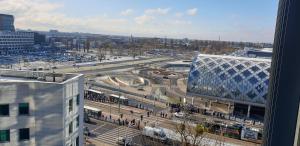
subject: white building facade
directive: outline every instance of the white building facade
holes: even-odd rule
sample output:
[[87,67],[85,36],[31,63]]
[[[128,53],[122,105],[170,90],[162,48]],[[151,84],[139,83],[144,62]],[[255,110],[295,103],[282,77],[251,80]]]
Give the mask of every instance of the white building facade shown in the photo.
[[0,146],[79,146],[83,145],[83,84],[84,80],[83,75],[77,74],[58,74],[39,72],[16,71],[6,70],[0,70]]

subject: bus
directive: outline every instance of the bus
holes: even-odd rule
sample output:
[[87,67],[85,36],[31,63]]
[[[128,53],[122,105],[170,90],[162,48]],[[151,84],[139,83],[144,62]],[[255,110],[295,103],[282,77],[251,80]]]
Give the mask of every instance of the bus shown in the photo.
[[87,89],[89,90],[85,90],[84,97],[85,99],[95,101],[104,102],[106,101],[106,97],[104,93],[103,92],[91,89]]
[[127,106],[128,104],[128,98],[127,98],[123,96],[119,96],[114,94],[110,94],[109,97],[109,101],[115,103],[119,103],[119,99],[120,100],[120,104],[125,105]]
[[102,113],[102,111],[100,109],[88,106],[84,106],[85,121],[89,121],[89,117],[95,118],[98,119],[101,117]]

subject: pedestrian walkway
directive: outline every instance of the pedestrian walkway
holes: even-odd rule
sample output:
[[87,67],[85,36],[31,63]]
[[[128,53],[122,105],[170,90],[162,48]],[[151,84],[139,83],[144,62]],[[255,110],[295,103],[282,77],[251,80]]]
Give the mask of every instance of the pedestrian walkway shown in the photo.
[[117,139],[119,134],[119,137],[126,137],[127,135],[127,138],[132,138],[141,134],[141,131],[134,129],[123,126],[120,126],[118,130],[118,128],[115,128],[107,132],[97,136],[98,137],[92,138],[98,141],[100,141],[111,145],[115,145],[117,146]]

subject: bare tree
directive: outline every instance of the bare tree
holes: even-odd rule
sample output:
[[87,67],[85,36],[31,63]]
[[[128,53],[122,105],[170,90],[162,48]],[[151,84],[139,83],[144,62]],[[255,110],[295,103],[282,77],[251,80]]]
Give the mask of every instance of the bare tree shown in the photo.
[[101,61],[105,59],[105,55],[102,50],[102,48],[98,48],[97,52],[97,56],[99,61],[101,62],[103,62]]
[[181,142],[182,146],[187,146],[188,144],[188,137],[189,133],[188,135],[187,124],[184,122],[177,124],[176,127],[176,132],[177,132],[179,133],[181,138]]
[[201,144],[206,132],[208,131],[206,127],[201,124],[197,124],[196,127],[189,125],[188,128],[188,135],[190,136],[191,140],[191,144],[192,146],[196,146],[200,144]]

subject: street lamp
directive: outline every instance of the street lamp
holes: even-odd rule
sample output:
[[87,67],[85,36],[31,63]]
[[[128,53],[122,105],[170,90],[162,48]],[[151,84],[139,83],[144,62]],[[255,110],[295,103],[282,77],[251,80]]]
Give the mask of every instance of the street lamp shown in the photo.
[[[119,130],[121,118],[120,109],[120,95],[121,97],[120,88],[120,84],[118,84],[119,90],[119,94],[118,107],[119,105],[118,113],[120,117],[119,118],[118,123],[119,121],[118,126],[118,140],[119,138]],[[126,145],[126,144],[125,143],[125,145]]]

